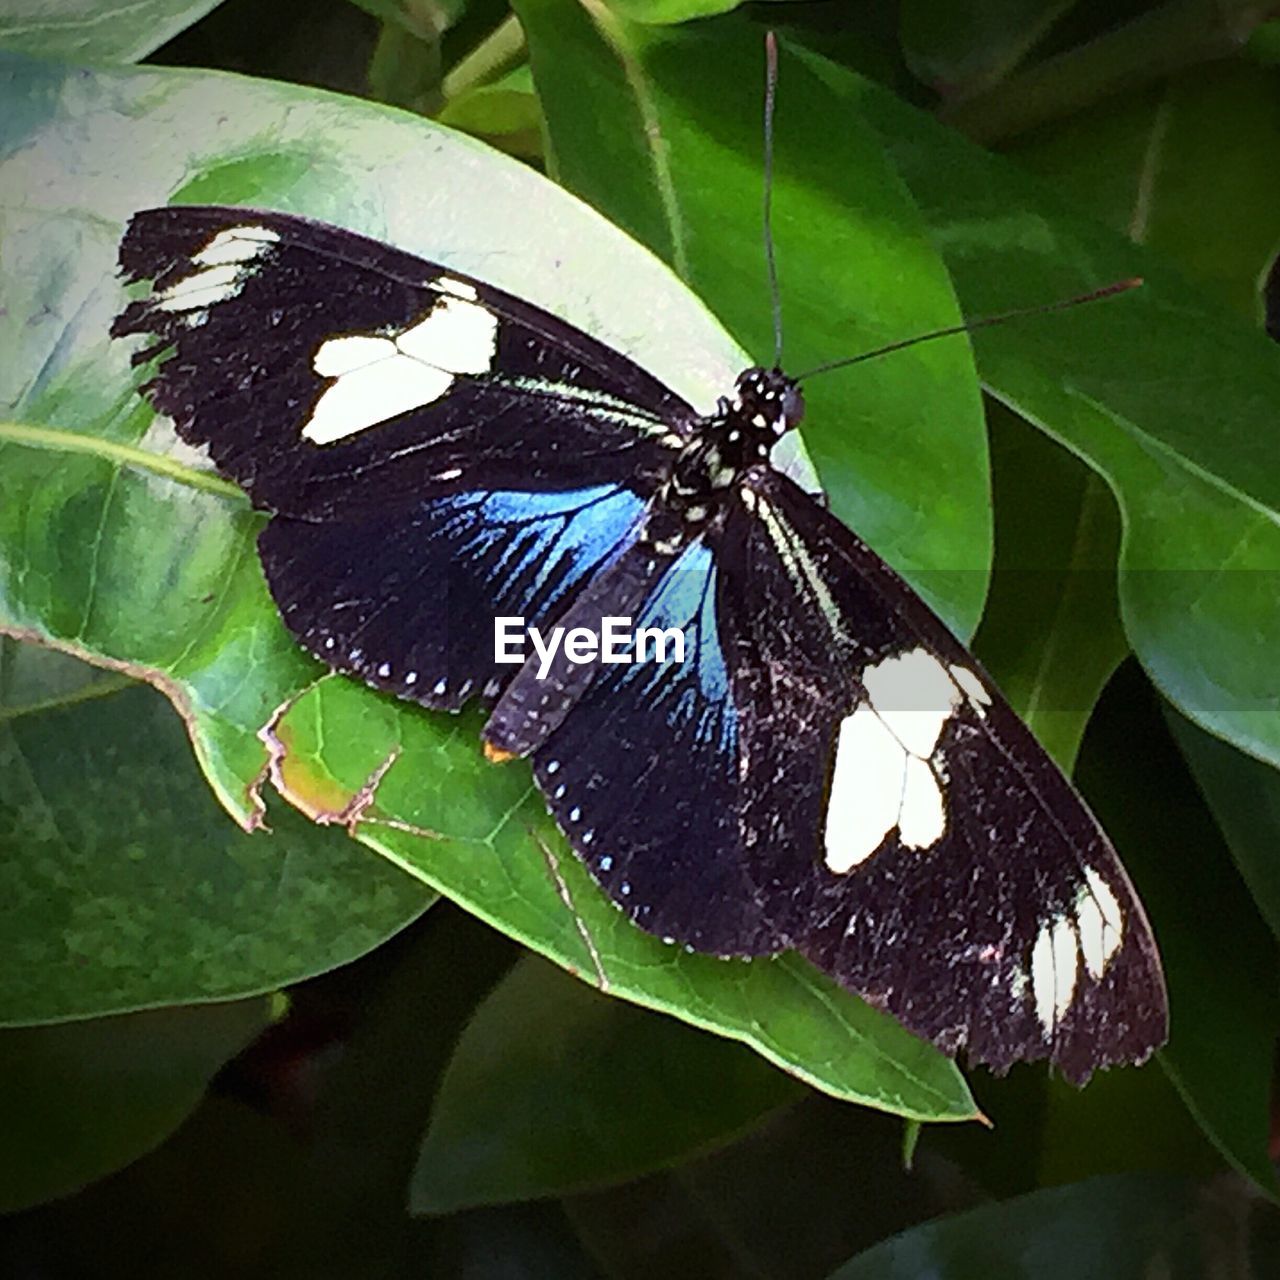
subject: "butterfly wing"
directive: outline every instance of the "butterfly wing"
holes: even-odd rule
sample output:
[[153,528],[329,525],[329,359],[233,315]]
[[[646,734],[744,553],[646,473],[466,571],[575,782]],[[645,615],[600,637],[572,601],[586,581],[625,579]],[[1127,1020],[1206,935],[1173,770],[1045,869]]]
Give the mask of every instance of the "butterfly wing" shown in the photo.
[[786,477],[761,467],[748,473],[725,543],[719,625],[729,656],[741,746],[743,857],[765,916],[788,942],[824,970],[942,1048],[1005,1071],[1014,1061],[1049,1057],[1073,1082],[1110,1063],[1143,1061],[1166,1037],[1167,1008],[1159,960],[1144,912],[1115,853],[1083,802],[972,658],[931,611],[869,548]]
[[[591,681],[534,756],[534,775],[552,813],[574,849],[615,903],[642,928],[674,942],[722,955],[756,955],[780,951],[785,944],[761,914],[743,870],[739,818],[738,725],[716,615],[717,572],[714,541],[698,539],[673,558],[649,557],[649,575],[631,622],[637,645],[646,642],[645,661],[634,661],[635,648],[627,647],[628,661],[598,665]],[[485,735],[514,731],[492,722]],[[674,646],[676,631],[682,636],[683,661]],[[500,702],[493,719],[501,720],[505,706]]]
[[285,621],[303,645],[331,666],[431,706],[452,707],[510,674],[493,663],[493,616],[521,616],[539,626],[558,613],[615,544],[626,541],[694,411],[627,358],[536,307],[460,273],[344,230],[283,214],[218,207],[174,207],[135,214],[122,241],[120,261],[127,280],[151,279],[152,291],[123,310],[111,332],[151,338],[134,362],[161,357],[146,392],[189,444],[207,447],[213,462],[274,517],[260,539],[263,567]]

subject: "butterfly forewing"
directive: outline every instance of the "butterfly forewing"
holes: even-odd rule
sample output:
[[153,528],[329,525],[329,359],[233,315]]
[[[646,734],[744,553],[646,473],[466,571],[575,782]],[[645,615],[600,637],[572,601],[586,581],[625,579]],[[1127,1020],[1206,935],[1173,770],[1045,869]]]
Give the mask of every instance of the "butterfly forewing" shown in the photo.
[[349,232],[279,213],[209,207],[146,210],[133,217],[121,247],[121,264],[129,280],[154,279],[152,294],[131,304],[114,324],[113,335],[146,334],[155,340],[134,359],[163,356],[147,393],[191,444],[207,446],[213,461],[264,509],[307,519],[365,515],[405,498],[467,489],[576,489],[614,480],[644,494],[692,412],[685,403],[628,359],[540,309],[460,273]]
[[1158,957],[1143,910],[1110,844],[1082,801],[974,660],[915,594],[833,516],[780,474],[761,467],[748,475],[736,522],[734,593],[722,593],[721,631],[732,636],[733,688],[741,730],[743,854],[764,915],[790,943],[824,970],[942,1047],[1003,1070],[1019,1059],[1048,1057],[1073,1081],[1111,1062],[1143,1060],[1165,1038],[1167,1017]]
[[153,339],[134,359],[160,358],[146,392],[189,443],[207,447],[214,462],[275,517],[260,536],[260,551],[272,594],[293,634],[319,658],[374,685],[435,707],[455,708],[511,675],[494,664],[493,618],[502,614],[546,626],[630,531],[693,410],[634,363],[556,318],[491,286],[353,233],[283,214],[211,206],[148,210],[134,216],[120,250],[127,278],[154,280],[151,294],[130,304],[112,330]]

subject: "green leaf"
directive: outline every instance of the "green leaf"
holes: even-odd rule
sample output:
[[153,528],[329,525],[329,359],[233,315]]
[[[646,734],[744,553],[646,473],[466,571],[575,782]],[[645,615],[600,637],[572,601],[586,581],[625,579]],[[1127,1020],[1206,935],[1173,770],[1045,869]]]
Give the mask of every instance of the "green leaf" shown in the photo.
[[68,1193],[127,1164],[160,1144],[196,1106],[213,1074],[273,1020],[273,1000],[258,998],[194,1008],[171,1008],[53,1026],[0,1031],[0,1129],[4,1134],[5,1158],[0,1164],[0,1212],[10,1212]]
[[974,647],[1012,704],[1061,767],[1070,771],[1091,711],[1108,679],[1128,650],[1117,607],[1115,562],[1120,536],[1114,500],[1101,481],[1070,454],[997,404],[991,413],[993,484],[996,500],[996,558],[990,599]]
[[[184,709],[199,758],[228,808],[250,826],[265,759],[260,729],[275,721],[277,785],[304,811],[358,825],[362,839],[491,922],[568,967],[604,980],[615,993],[740,1039],[823,1089],[922,1119],[970,1119],[974,1106],[955,1064],[792,957],[747,965],[680,953],[631,927],[600,895],[554,830],[522,764],[495,771],[480,757],[474,720],[433,716],[336,679],[313,680],[317,668],[292,645],[266,594],[251,542],[260,523],[231,487],[199,471],[137,398],[124,344],[106,342],[107,325],[124,300],[113,275],[114,244],[130,211],[171,198],[267,204],[338,221],[455,265],[538,302],[636,356],[694,403],[709,408],[745,361],[693,297],[618,231],[529,171],[477,145],[416,119],[293,87],[204,74],[145,71],[94,75],[10,60],[0,86],[13,101],[35,104],[0,137],[0,185],[23,201],[7,211],[10,306],[3,335],[16,359],[4,391],[18,425],[0,433],[0,617],[6,625],[152,679]],[[138,158],[124,178],[97,158],[122,150]],[[636,319],[635,298],[663,317],[660,327]]]
[[[1051,179],[1119,231],[1166,254],[1210,292],[1249,318],[1258,319],[1260,304],[1258,285],[1280,238],[1280,178],[1268,158],[1275,138],[1272,77],[1243,63],[1204,69],[1167,81],[1158,88],[1117,98],[1037,134],[1014,153],[1024,166]],[[1124,653],[1110,621],[1116,613],[1111,584],[1098,575],[1094,601],[1062,600],[1063,611],[1075,619],[1079,634],[1057,649],[1086,680],[1092,668],[1105,679],[1104,658]],[[1037,529],[1031,520],[1017,530],[1017,544],[1036,546]],[[1095,478],[1090,494],[1094,511],[1110,506]],[[1234,139],[1231,148],[1220,145],[1227,132]],[[1006,628],[1011,644],[1017,624]],[[1099,634],[1113,643],[1100,645]]]
[[541,111],[533,86],[531,73],[527,63],[490,84],[483,84],[467,90],[450,100],[435,116],[440,123],[485,139],[509,154],[539,160],[542,154]]
[[[867,82],[857,82],[857,100],[883,136],[950,267],[967,314],[982,314],[1072,295],[1089,286],[1141,273],[1146,285],[1116,301],[975,333],[979,372],[991,392],[1085,459],[1114,489],[1125,521],[1119,590],[1128,640],[1163,693],[1197,723],[1263,759],[1280,763],[1280,719],[1274,714],[1271,654],[1280,650],[1280,613],[1275,609],[1274,572],[1280,565],[1280,439],[1273,429],[1274,405],[1280,402],[1280,354],[1261,334],[1182,280],[1163,258],[1082,217],[1008,162],[975,148]],[[855,77],[827,65],[822,74],[853,92]]]
[[690,1157],[734,1137],[770,1111],[802,1095],[797,1085],[740,1047],[602,997],[545,964],[529,960],[518,965],[487,998],[460,1039],[438,1094],[410,1190],[411,1210],[435,1215],[484,1204],[569,1194],[609,1182],[628,1180]]
[[1143,1280],[1155,1274],[1182,1277],[1202,1276],[1216,1254],[1216,1240],[1207,1233],[1201,1239],[1194,1229],[1197,1198],[1193,1182],[1177,1179],[1135,1174],[1099,1178],[1073,1185],[1043,1190],[941,1219],[909,1230],[857,1256],[831,1274],[829,1280],[1028,1280]]
[[116,0],[60,0],[54,5],[45,0],[7,0],[0,14],[0,48],[37,56],[71,61],[132,63],[140,60],[217,7],[221,0],[135,0],[123,5]]
[[1280,773],[1202,731],[1185,718],[1170,711],[1168,717],[1171,730],[1229,846],[1238,869],[1257,906],[1275,934],[1280,938]]
[[901,29],[905,56],[913,72],[944,98],[962,98],[992,85],[1013,69],[1063,14],[1073,8],[1074,0],[902,0]]
[[487,921],[611,993],[675,1015],[695,1025],[745,1041],[770,1060],[830,1093],[922,1119],[969,1119],[977,1114],[954,1063],[790,954],[751,962],[724,960],[670,946],[632,926],[598,889],[555,829],[524,765],[487,766],[476,747],[482,718],[469,715],[450,721],[389,700],[336,676],[317,683],[290,706],[275,727],[273,778],[293,804],[317,818],[361,812],[360,837]]
[[[0,371],[0,408],[43,429],[0,425],[0,626],[33,633],[100,661],[115,661],[160,684],[188,718],[199,758],[225,805],[249,828],[260,818],[252,786],[265,761],[257,729],[318,670],[291,641],[265,596],[252,545],[259,523],[234,488],[199,471],[167,430],[153,431],[123,344],[106,342],[107,327],[124,299],[112,280],[119,227],[132,210],[170,198],[272,204],[348,221],[376,235],[398,225],[408,247],[482,268],[512,291],[565,309],[625,350],[633,338],[600,318],[626,315],[628,245],[618,234],[529,173],[469,143],[412,120],[314,92],[186,73],[126,73],[74,79],[61,69],[9,58],[0,67],[0,151],[5,190],[15,193],[3,216],[7,304],[0,331],[9,359]],[[644,359],[698,403],[709,404],[742,360],[694,300],[667,280],[666,326],[649,338]],[[537,253],[523,253],[534,218],[513,235],[506,209],[546,209]],[[93,158],[122,149],[138,153],[125,178]],[[208,112],[224,110],[218,141],[208,142]],[[470,208],[456,190],[466,173],[473,184]],[[631,249],[637,268],[663,274]],[[371,209],[363,193],[376,188],[383,198]]]
[[1274,72],[1239,61],[1206,66],[1162,82],[1157,88],[1110,99],[1103,105],[1038,134],[1014,153],[1026,167],[1051,179],[1116,229],[1168,256],[1211,294],[1254,322],[1261,319],[1259,285],[1280,243],[1280,173],[1273,162],[1277,122]]
[[420,913],[431,899],[420,884],[379,861],[336,832],[320,830],[282,809],[271,837],[241,833],[220,811],[189,752],[181,722],[158,692],[111,675],[86,678],[91,669],[57,654],[0,640],[0,820],[4,851],[0,866],[0,1024],[96,1015],[162,1004],[217,1000],[294,982],[359,956]]
[[606,5],[619,16],[631,22],[650,24],[673,24],[729,12],[740,4],[743,0],[605,0]]
[[[588,11],[565,0],[521,0],[516,6],[526,33],[549,136],[549,162],[560,179],[667,260],[763,364],[774,358],[760,220],[763,45],[760,29],[736,17],[677,30],[634,26],[596,7]],[[990,559],[990,505],[985,432],[968,353],[962,343],[933,343],[805,383],[807,413],[802,433],[834,510],[920,589],[959,635],[971,635],[981,611]],[[859,123],[854,99],[830,86],[784,48],[780,67],[773,224],[780,272],[786,367],[797,372],[958,320],[951,289],[907,192],[885,159],[879,139]]]

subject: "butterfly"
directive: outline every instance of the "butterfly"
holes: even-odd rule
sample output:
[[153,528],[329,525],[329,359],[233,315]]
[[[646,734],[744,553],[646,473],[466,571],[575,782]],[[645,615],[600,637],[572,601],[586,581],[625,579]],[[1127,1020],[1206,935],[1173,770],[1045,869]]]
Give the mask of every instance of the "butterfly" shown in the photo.
[[[532,304],[458,272],[340,228],[281,213],[222,207],[171,207],[136,213],[119,249],[123,276],[152,286],[117,316],[112,335],[144,337],[132,361],[155,366],[143,393],[270,517],[257,542],[265,577],[285,624],[304,648],[334,669],[429,708],[453,711],[476,699],[490,710],[483,738],[490,758],[528,757],[549,811],[600,887],[636,925],[671,942],[724,956],[764,956],[791,949],[943,1050],[1002,1071],[1018,1060],[1047,1058],[1073,1083],[1110,1064],[1143,1061],[1167,1036],[1167,1005],[1158,953],[1142,907],[1111,845],[1085,805],[975,660],[909,586],[818,500],[770,463],[774,447],[804,416],[800,385],[776,368],[750,367],[706,415],[625,356]],[[497,631],[518,621],[531,630],[596,638],[595,662],[559,649],[506,662]],[[684,660],[644,658],[644,635],[682,639]],[[612,661],[602,661],[608,620],[633,623]]]

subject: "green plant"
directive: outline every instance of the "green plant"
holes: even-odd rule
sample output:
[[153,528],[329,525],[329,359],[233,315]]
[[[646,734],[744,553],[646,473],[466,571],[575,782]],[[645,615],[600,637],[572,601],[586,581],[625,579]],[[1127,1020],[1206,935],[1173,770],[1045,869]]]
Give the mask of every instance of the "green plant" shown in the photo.
[[[1055,1230],[1110,1233],[1167,1250],[1188,1231],[1199,1188],[1140,1176],[1238,1170],[1266,1197],[1277,1190],[1266,1146],[1276,1020],[1280,719],[1272,657],[1279,650],[1280,356],[1260,331],[1259,283],[1280,240],[1266,27],[1238,52],[1252,8],[1220,39],[1209,6],[1167,5],[1121,24],[1053,2],[952,7],[909,2],[824,31],[807,5],[684,22],[727,6],[519,0],[519,29],[492,3],[466,11],[382,2],[307,20],[282,6],[275,33],[314,42],[280,68],[278,45],[207,25],[193,59],[257,76],[128,65],[211,7],[156,1],[136,26],[96,2],[59,28],[0,15],[0,278],[6,358],[0,456],[0,796],[6,818],[0,946],[8,1125],[4,1202],[17,1209],[69,1191],[151,1149],[195,1104],[212,1073],[283,1008],[260,998],[363,956],[428,909],[427,920],[341,976],[302,986],[266,1043],[322,1008],[346,1054],[325,1081],[310,1144],[245,1111],[242,1058],[171,1144],[71,1206],[122,1186],[148,1204],[147,1169],[194,1148],[206,1173],[261,1149],[252,1260],[309,1257],[335,1275],[473,1255],[476,1206],[556,1197],[567,1214],[512,1209],[491,1219],[530,1272],[646,1266],[641,1240],[614,1241],[623,1195],[688,1224],[694,1202],[715,1222],[668,1265],[691,1272],[704,1235],[723,1274],[817,1275],[892,1231],[986,1194],[1034,1198],[979,1210],[978,1235],[1007,1230],[1054,1258]],[[153,419],[108,325],[124,294],[112,271],[121,226],[133,209],[178,200],[265,205],[334,220],[495,281],[610,339],[704,405],[772,344],[760,233],[761,17],[784,23],[775,216],[789,367],[802,368],[960,319],[1057,299],[1139,273],[1147,283],[1126,298],[915,349],[813,382],[803,443],[836,511],[913,581],[977,650],[1059,761],[1077,772],[1148,901],[1169,972],[1174,1032],[1158,1066],[1110,1074],[1079,1095],[1028,1070],[973,1085],[997,1134],[927,1128],[917,1155],[924,1172],[963,1171],[971,1196],[942,1196],[899,1173],[892,1120],[810,1097],[764,1057],[826,1094],[918,1123],[980,1116],[960,1069],[790,956],[746,966],[672,951],[624,924],[567,852],[520,767],[484,764],[474,719],[430,716],[320,671],[286,637],[252,554],[259,517]],[[801,1249],[783,1265],[741,1208],[755,1196],[792,1205],[773,1180],[798,1132],[811,1144],[785,1231],[810,1234],[816,1184],[894,1179],[901,1213],[829,1205],[840,1247]],[[505,945],[434,903],[439,892],[612,994],[746,1042],[757,1054],[593,994],[529,958],[513,968]],[[313,75],[328,24],[356,33],[341,74],[367,66],[372,102],[263,78]],[[970,1219],[918,1233],[888,1274],[923,1274],[910,1251],[955,1248],[946,1275],[971,1273]],[[383,102],[434,114],[530,156],[614,226],[516,163]],[[846,1176],[832,1134],[867,1154]],[[67,1100],[89,1090],[103,1101],[81,1121]],[[222,1234],[209,1273],[237,1274]],[[890,1263],[869,1254],[846,1274],[884,1274]],[[1223,1237],[1207,1227],[1194,1242],[1210,1258]],[[368,1225],[339,1249],[335,1221]],[[1042,1189],[1108,1172],[1120,1182]],[[366,809],[361,790],[395,757]],[[584,1193],[660,1171],[624,1192]]]

